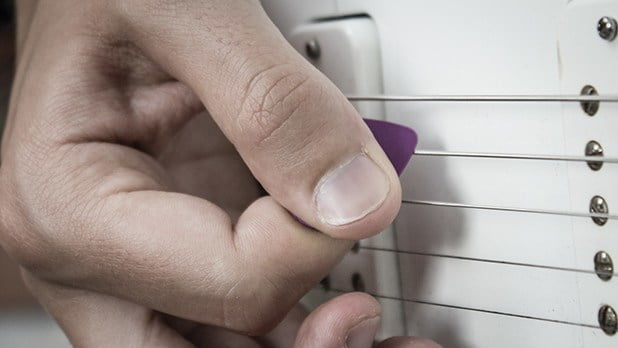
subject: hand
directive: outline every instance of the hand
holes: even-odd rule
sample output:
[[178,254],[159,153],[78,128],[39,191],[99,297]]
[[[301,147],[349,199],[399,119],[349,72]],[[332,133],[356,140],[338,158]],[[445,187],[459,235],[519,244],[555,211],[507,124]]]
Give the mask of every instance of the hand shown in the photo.
[[[277,324],[309,288],[322,278],[356,240],[376,234],[391,222],[399,208],[401,192],[397,175],[366,126],[344,96],[286,43],[255,0],[172,1],[156,0],[126,1],[18,1],[18,64],[3,143],[0,174],[1,224],[0,243],[21,266],[29,285],[76,345],[86,345],[102,321],[123,317],[141,321],[144,337],[159,314],[254,335],[264,334]],[[168,324],[154,326],[180,340],[182,336]],[[315,227],[320,233],[301,226],[288,211]],[[270,195],[262,199],[255,178]],[[93,308],[110,316],[89,314]]]
[[[44,285],[39,281],[31,279],[27,282],[51,313],[62,313],[60,323],[76,347],[174,347],[265,348],[368,348],[373,346],[375,332],[380,318],[380,307],[376,300],[367,294],[359,293],[350,293],[342,295],[324,304],[307,316],[306,311],[299,306],[295,307],[275,329],[265,335],[257,337],[249,337],[223,329],[193,323],[153,312],[134,304],[104,295],[53,285]],[[440,348],[435,342],[423,339],[408,337],[395,337],[378,344],[376,348]]]

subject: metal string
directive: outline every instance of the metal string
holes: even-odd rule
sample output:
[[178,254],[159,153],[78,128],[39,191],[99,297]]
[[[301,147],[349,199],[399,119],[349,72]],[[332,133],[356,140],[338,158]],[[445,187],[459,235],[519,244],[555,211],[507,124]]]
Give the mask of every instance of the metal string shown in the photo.
[[536,268],[542,269],[581,273],[595,275],[618,276],[617,273],[599,270],[599,271],[590,270],[573,268],[543,265],[534,264],[501,260],[486,259],[462,256],[440,254],[410,251],[359,245],[361,249],[384,252],[390,252],[398,254],[403,254],[424,256],[445,258],[477,262],[481,262],[516,266]]
[[600,156],[580,156],[558,155],[517,154],[503,153],[489,153],[467,152],[440,151],[434,150],[416,150],[414,154],[416,156],[441,157],[453,157],[476,158],[505,159],[530,160],[562,161],[579,162],[601,162],[614,164],[618,163],[618,158],[608,158]]
[[391,95],[346,95],[347,99],[351,101],[391,101],[395,102],[399,101],[406,102],[618,102],[618,95],[525,95],[409,95],[405,96]]
[[[551,95],[473,95],[436,95],[414,96],[399,96],[377,95],[366,96],[354,95],[348,95],[347,98],[351,101],[410,101],[429,102],[433,101],[448,102],[561,102],[592,102],[596,101],[613,102],[618,102],[618,96],[611,96]],[[423,150],[417,150],[414,155],[421,156],[432,156],[507,159],[534,160],[562,161],[585,162],[597,162],[618,163],[618,158],[608,158],[601,156],[581,156],[559,155],[519,154],[495,153],[484,153],[449,151]]]
[[[618,102],[618,95],[606,95],[602,96],[596,95],[411,95],[407,96],[385,95],[345,95],[351,101],[397,101],[420,102]],[[618,158],[605,158],[601,156],[584,156],[520,154],[481,153],[465,152],[440,151],[424,150],[418,150],[414,153],[419,156],[440,156],[463,157],[476,157],[483,158],[506,159],[544,160],[563,161],[586,162],[597,162],[618,163]]]
[[[427,102],[587,102],[618,102],[618,96],[612,95],[588,95],[584,96],[580,95],[415,95],[404,96],[388,95],[347,95],[348,100],[353,101]],[[479,153],[471,152],[417,150],[415,156],[480,158],[554,161],[618,163],[618,158],[607,158],[600,156],[539,155],[534,154]],[[618,219],[618,216],[601,213],[584,213],[552,210],[481,205],[421,200],[405,200],[401,203],[444,207],[487,210],[555,215],[576,217]],[[407,254],[448,258],[461,260],[502,264],[581,273],[588,274],[617,275],[613,272],[585,270],[565,267],[547,266],[525,263],[457,256],[407,251],[365,246],[361,246],[362,249]],[[595,325],[565,321],[497,311],[410,299],[387,296],[371,293],[374,297],[443,307],[448,308],[466,310],[498,315],[556,323],[589,328],[600,328]],[[342,293],[348,292],[340,289],[328,289],[332,291]]]
[[528,213],[565,216],[591,218],[618,219],[618,216],[604,213],[584,213],[542,209],[526,208],[508,207],[488,205],[479,205],[460,203],[445,202],[424,200],[419,200],[403,199],[401,203],[409,204],[433,206],[454,208],[477,209],[481,210],[504,211],[509,212]]
[[[587,324],[554,319],[544,318],[526,315],[490,310],[485,309],[438,303],[434,302],[411,299],[401,298],[377,294],[364,291],[368,294],[377,298],[382,299],[394,300],[406,302],[436,306],[453,309],[466,310],[490,314],[506,316],[525,319],[535,320],[568,325],[598,329],[600,329],[600,327],[596,325]],[[330,288],[326,291],[330,291],[338,293],[345,293],[350,292],[345,290],[333,288]]]

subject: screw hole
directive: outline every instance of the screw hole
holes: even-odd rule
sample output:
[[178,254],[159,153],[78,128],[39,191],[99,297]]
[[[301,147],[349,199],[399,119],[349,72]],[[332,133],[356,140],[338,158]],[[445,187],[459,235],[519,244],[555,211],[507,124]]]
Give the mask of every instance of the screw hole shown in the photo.
[[316,39],[313,39],[306,43],[305,48],[306,55],[313,60],[316,60],[320,58],[321,54],[321,49]]
[[325,276],[320,282],[320,284],[323,290],[325,291],[329,291],[331,288],[330,280],[330,276]]
[[359,273],[354,273],[352,276],[352,286],[354,290],[355,291],[365,292],[365,286],[364,281],[362,277]]
[[360,244],[361,243],[357,242],[352,246],[351,251],[354,253],[358,253],[360,248]]

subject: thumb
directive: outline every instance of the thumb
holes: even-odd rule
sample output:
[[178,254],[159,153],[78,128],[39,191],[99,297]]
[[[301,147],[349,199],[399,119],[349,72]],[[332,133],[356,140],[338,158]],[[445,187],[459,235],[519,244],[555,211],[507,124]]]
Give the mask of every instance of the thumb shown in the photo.
[[349,293],[340,296],[322,305],[312,312],[304,321],[297,335],[294,348],[314,347],[335,348],[345,347],[354,348],[373,347],[374,338],[380,319],[380,307],[377,301],[367,294],[361,293]]
[[392,221],[400,206],[401,190],[398,177],[388,159],[361,118],[344,96],[330,81],[294,51],[269,19],[257,1],[232,0],[167,2],[146,0],[135,2],[122,2],[122,15],[131,40],[174,77],[190,86],[200,98],[221,129],[235,146],[254,175],[275,200],[311,226],[337,238],[354,239],[366,238],[380,231]]

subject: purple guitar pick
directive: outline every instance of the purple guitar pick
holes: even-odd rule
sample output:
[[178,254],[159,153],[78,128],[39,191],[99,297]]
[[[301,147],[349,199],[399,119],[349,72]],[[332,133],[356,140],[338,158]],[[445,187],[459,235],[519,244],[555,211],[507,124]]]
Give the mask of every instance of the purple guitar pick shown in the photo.
[[390,122],[370,119],[364,119],[376,139],[383,149],[399,175],[402,173],[412,156],[416,147],[418,140],[417,134],[410,128]]
[[[389,159],[399,175],[402,173],[412,156],[415,150],[418,140],[417,134],[411,128],[393,123],[385,121],[370,119],[364,119],[369,128]],[[296,216],[292,214],[295,219],[303,225],[313,229],[313,227],[307,224]]]

